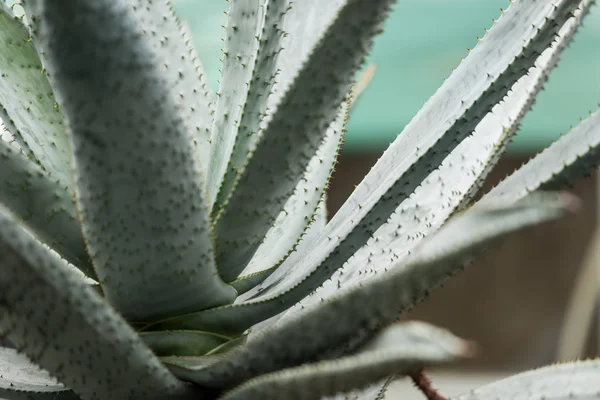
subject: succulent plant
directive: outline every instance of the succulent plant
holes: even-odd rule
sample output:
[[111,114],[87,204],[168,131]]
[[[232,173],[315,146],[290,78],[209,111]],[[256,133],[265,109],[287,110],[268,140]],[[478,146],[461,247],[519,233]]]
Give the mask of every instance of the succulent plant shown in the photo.
[[[167,0],[26,0],[19,12],[0,1],[0,116],[11,139],[0,140],[0,331],[8,340],[0,350],[0,396],[9,399],[304,399],[337,398],[382,399],[393,376],[418,375],[423,367],[470,355],[471,345],[442,329],[418,322],[397,323],[398,317],[466,264],[484,248],[521,229],[566,216],[578,201],[560,190],[598,165],[600,138],[600,111],[594,113],[476,202],[472,198],[518,128],[523,117],[594,2],[590,0],[520,0],[513,3],[400,134],[338,212],[327,222],[323,200],[353,100],[352,81],[394,1],[388,0],[232,0],[229,7],[219,94],[210,93],[183,24],[175,17]],[[600,361],[588,361],[540,369],[483,388],[459,399],[526,398],[588,399],[600,394]]]

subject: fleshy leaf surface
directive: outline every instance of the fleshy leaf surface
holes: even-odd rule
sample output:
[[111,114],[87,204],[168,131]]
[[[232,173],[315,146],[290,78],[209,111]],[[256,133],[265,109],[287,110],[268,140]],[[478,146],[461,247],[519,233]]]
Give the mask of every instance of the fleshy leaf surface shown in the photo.
[[254,73],[259,74],[256,70],[257,52],[261,43],[260,39],[265,17],[265,3],[269,4],[269,0],[250,0],[239,2],[229,2],[228,18],[222,62],[222,73],[216,105],[215,115],[211,132],[211,142],[207,180],[208,196],[210,204],[214,208],[213,212],[219,210],[219,204],[215,204],[222,187],[224,178],[235,142],[246,102]]
[[456,400],[502,400],[506,399],[517,400],[540,400],[544,399],[561,400],[591,400],[600,398],[600,360],[588,360],[554,365],[527,372],[495,382],[466,394],[452,398]]
[[526,164],[504,180],[482,198],[480,202],[501,200],[514,201],[536,190],[551,190],[572,184],[579,178],[590,173],[600,162],[600,110],[597,110],[542,152],[533,158]]
[[38,241],[21,226],[21,222],[4,209],[0,207],[0,333],[6,336],[19,350],[84,399],[146,398],[150,399],[179,398],[188,394],[186,386],[169,373],[129,326],[89,285],[74,275],[65,262]]
[[53,91],[38,54],[30,39],[29,31],[20,18],[15,16],[5,1],[0,1],[0,73],[0,118],[26,155],[36,162],[56,179],[60,180],[63,185],[71,187],[71,153],[63,121],[63,117],[57,106]]
[[[399,261],[409,256],[411,252],[423,239],[439,229],[448,218],[468,205],[495,164],[503,153],[506,146],[518,129],[526,113],[530,109],[552,70],[556,65],[563,50],[567,47],[593,2],[583,1],[580,9],[575,12],[575,18],[571,18],[561,29],[555,42],[538,57],[533,68],[513,86],[507,96],[491,110],[476,127],[473,133],[457,146],[447,157],[396,210],[389,219],[376,231],[371,239],[351,257],[345,265],[334,273],[330,279],[312,295],[302,300],[285,314],[290,315],[309,305],[331,296],[338,290],[361,281],[378,273],[383,273]],[[558,190],[564,187],[558,186],[543,188],[543,190]]]
[[[282,49],[281,44],[284,34],[283,27],[290,4],[288,0],[262,0],[259,12],[241,14],[241,18],[259,20],[259,23],[244,24],[244,20],[239,23],[233,19],[238,8],[251,6],[256,9],[255,2],[231,2],[227,38],[230,44],[244,44],[238,49],[224,50],[224,65],[221,90],[217,107],[221,106],[226,111],[225,128],[232,128],[227,130],[215,125],[211,161],[211,174],[215,174],[220,183],[216,205],[213,205],[213,213],[217,213],[220,206],[224,203],[235,184],[239,170],[243,167],[251,149],[259,138],[261,126],[268,115],[268,100],[277,75],[277,61]],[[249,25],[257,31],[255,37],[241,30],[245,25]],[[227,102],[227,91],[238,91],[239,103],[237,105],[234,96],[228,96],[232,101]],[[230,71],[226,68],[233,64],[238,66],[238,71]],[[234,86],[229,81],[231,74],[233,76]],[[254,54],[248,55],[243,54],[254,50]],[[209,181],[209,193],[213,188]],[[250,39],[251,43],[243,43]],[[242,78],[242,82],[234,82]],[[250,75],[246,76],[249,69]]]
[[[498,238],[521,229],[563,216],[567,209],[572,209],[574,200],[571,196],[549,194],[530,197],[512,206],[489,206],[473,209],[456,218],[422,244],[418,252],[403,264],[396,266],[386,275],[368,280],[359,288],[350,289],[331,299],[321,302],[318,307],[313,307],[280,324],[275,325],[258,334],[246,344],[216,359],[199,358],[185,358],[188,377],[193,376],[195,382],[206,385],[227,386],[240,383],[255,376],[312,361],[337,352],[346,353],[363,345],[381,328],[394,322],[401,312],[411,307],[431,290],[460,269],[483,246]],[[177,322],[210,326],[211,331],[225,331],[236,323],[227,320],[228,325],[211,324],[210,313],[200,313],[196,319],[182,319]],[[241,306],[238,317],[242,318],[245,309]]]
[[[106,297],[126,318],[137,322],[204,309],[233,302],[236,291],[219,278],[214,260],[209,214],[199,157],[192,132],[188,129],[187,114],[182,112],[180,94],[173,87],[172,75],[164,73],[163,53],[156,50],[156,32],[150,30],[152,11],[138,11],[126,0],[68,0],[54,1],[37,0],[29,6],[34,22],[32,30],[36,43],[44,52],[58,98],[66,118],[72,142],[78,210],[89,253]],[[175,38],[181,33],[176,25],[167,31]]]
[[[515,82],[522,76],[554,38],[560,27],[570,18],[571,12],[577,8],[578,2],[566,0],[555,7],[550,1],[528,2],[514,2],[476,47],[400,135],[321,233],[305,244],[306,251],[292,253],[261,285],[238,297],[235,304],[181,317],[197,329],[205,329],[191,323],[208,323],[216,327],[240,333],[251,326],[283,311],[301,300],[324,282],[359,248],[367,242],[377,228],[385,223],[400,202],[405,199],[457,144],[458,140],[468,136],[469,129],[475,129],[494,104],[501,100]],[[416,142],[419,150],[414,152]]]
[[79,399],[75,394],[71,392],[61,384],[51,377],[48,373],[29,361],[25,356],[12,349],[0,347],[0,398],[7,400],[75,400]]
[[238,177],[237,183],[216,218],[215,229],[217,240],[217,263],[227,269],[246,265],[297,185],[322,141],[329,126],[336,117],[338,109],[346,97],[356,71],[361,64],[374,36],[380,29],[381,22],[387,14],[393,1],[387,0],[346,0],[327,28],[326,33],[317,44],[301,67],[299,72],[278,103]]
[[427,365],[447,362],[468,354],[468,344],[446,332],[427,326],[413,326],[421,324],[410,323],[390,327],[383,331],[381,336],[356,354],[332,360],[328,360],[279,371],[252,379],[222,397],[223,400],[261,399],[270,400],[293,398],[309,400],[319,400],[323,397],[365,387],[394,373],[400,374],[414,372]]
[[39,238],[89,277],[95,277],[95,273],[91,264],[77,217],[76,208],[72,194],[69,188],[57,179],[53,179],[49,174],[13,147],[10,143],[0,140],[0,202],[6,206],[34,231]]

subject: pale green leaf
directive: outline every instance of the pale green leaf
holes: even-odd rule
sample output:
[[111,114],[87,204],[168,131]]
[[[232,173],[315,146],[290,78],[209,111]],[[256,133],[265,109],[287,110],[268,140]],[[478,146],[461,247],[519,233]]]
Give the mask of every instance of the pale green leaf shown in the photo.
[[597,110],[570,131],[499,184],[482,198],[482,202],[499,200],[514,201],[536,190],[550,190],[567,186],[574,183],[581,177],[591,173],[592,169],[600,163],[600,110]]
[[[339,284],[318,288],[316,294],[301,301],[285,314],[289,315],[312,303],[331,296],[339,289],[352,285],[378,273],[383,273],[399,261],[405,259],[423,239],[439,229],[450,216],[467,206],[503,152],[506,146],[517,130],[526,113],[531,107],[551,72],[556,65],[563,50],[567,47],[593,2],[588,0],[582,2],[581,9],[575,12],[576,17],[569,20],[560,30],[555,42],[538,57],[533,68],[515,84],[505,98],[492,109],[477,126],[474,132],[454,149],[446,158],[437,170],[433,171],[397,209],[383,225],[376,231],[371,239],[349,259],[347,263],[332,275],[331,280]],[[554,190],[559,187],[543,188]]]
[[[73,144],[78,211],[90,256],[106,297],[124,316],[133,321],[145,321],[231,303],[237,294],[218,277],[213,253],[211,230],[198,152],[194,144],[193,132],[188,129],[187,114],[182,111],[180,93],[174,89],[173,75],[164,72],[163,53],[156,51],[156,33],[162,38],[160,44],[169,48],[170,38],[181,38],[177,24],[152,25],[153,7],[138,14],[128,1],[90,0],[60,1],[38,0],[28,6],[34,19],[32,31],[37,44],[44,52],[57,94],[67,121]],[[170,49],[178,52],[178,45]]]
[[13,349],[4,348],[0,347],[0,398],[7,400],[76,400],[78,397],[53,378],[45,371],[41,369],[36,365],[31,363],[24,355],[18,353]]
[[170,0],[140,2],[141,6],[136,7],[137,18],[144,32],[146,41],[151,47],[156,58],[156,62],[161,64],[161,78],[165,80],[164,84],[171,88],[179,107],[179,115],[192,136],[198,153],[198,160],[204,178],[207,174],[211,132],[214,109],[214,97],[207,85],[203,67],[194,47],[187,26],[175,17]]
[[6,336],[18,349],[84,399],[146,398],[150,399],[179,398],[187,393],[186,387],[167,371],[124,320],[87,284],[73,274],[64,261],[45,247],[21,226],[21,222],[4,209],[0,209],[0,333]]
[[[566,210],[573,207],[573,197],[553,194],[528,198],[512,206],[499,205],[475,208],[456,218],[422,244],[418,252],[404,263],[394,267],[386,274],[364,282],[361,287],[350,289],[309,309],[258,334],[244,346],[225,354],[218,360],[198,359],[199,365],[193,369],[195,380],[203,384],[228,385],[259,375],[313,360],[335,350],[357,348],[381,328],[395,321],[401,312],[411,307],[429,292],[463,267],[465,261],[469,260],[480,248],[494,240],[521,229],[563,216]],[[166,322],[162,329],[168,329],[168,325],[203,327],[211,331],[226,333],[240,329],[240,320],[255,309],[246,304],[238,307],[231,307],[229,313],[222,313],[222,308],[185,316],[173,321]]]
[[314,234],[315,229],[311,230],[311,226],[316,223],[319,231],[323,228],[326,222],[326,207],[324,195],[336,161],[343,136],[344,122],[347,116],[345,103],[343,104],[336,119],[329,128],[325,138],[317,153],[309,163],[302,179],[296,187],[293,194],[287,201],[284,208],[275,221],[250,261],[240,275],[248,275],[278,266],[304,239],[310,230]]
[[216,217],[215,230],[217,241],[217,263],[223,268],[234,268],[248,263],[270,227],[283,208],[319,147],[331,122],[335,119],[338,109],[347,96],[355,71],[359,68],[375,34],[380,30],[381,23],[391,6],[392,0],[346,0],[328,26],[325,34],[312,50],[290,86],[285,90],[272,115],[239,175],[237,184]]
[[[323,232],[305,244],[307,251],[293,253],[260,285],[239,297],[236,305],[198,313],[182,319],[210,324],[221,329],[231,329],[238,332],[285,310],[298,302],[326,281],[356,250],[364,245],[378,227],[386,221],[400,202],[408,197],[410,192],[418,186],[436,164],[456,145],[455,140],[467,137],[470,128],[474,129],[493,105],[499,101],[536,60],[540,51],[548,45],[579,3],[567,0],[555,6],[549,1],[528,2],[520,1],[513,4],[474,49],[386,152],[344,205],[331,220]],[[528,46],[522,47],[521,42],[528,42]],[[415,142],[419,150],[415,152]],[[421,148],[420,143],[428,144]],[[420,155],[423,149],[429,149]]]
[[[283,29],[285,17],[290,7],[289,0],[262,0],[259,11],[255,1],[247,2],[231,2],[230,7],[226,47],[224,53],[223,77],[217,107],[217,118],[213,130],[210,174],[218,180],[214,183],[209,181],[209,196],[215,185],[219,185],[216,202],[213,206],[213,215],[217,214],[220,207],[226,200],[237,180],[238,171],[243,168],[250,151],[255,145],[261,133],[261,124],[269,114],[268,106],[269,96],[275,82],[277,73],[277,60],[282,50],[281,43],[285,33]],[[254,28],[255,34],[245,31],[245,27]],[[245,7],[241,16],[238,10]]]
[[600,398],[600,360],[588,360],[554,365],[527,372],[495,382],[466,394],[452,398],[456,400],[503,400],[507,399],[516,400],[592,400]]
[[[220,207],[217,197],[222,190],[223,180],[229,164],[240,126],[240,121],[244,113],[244,108],[249,97],[249,89],[257,90],[252,85],[253,79],[269,79],[264,76],[260,76],[257,67],[257,51],[261,44],[263,48],[266,43],[260,41],[261,33],[265,19],[265,3],[269,4],[269,0],[229,1],[228,19],[225,36],[222,63],[220,85],[217,99],[215,115],[211,132],[211,144],[209,156],[209,166],[207,178],[208,200],[215,214]],[[260,115],[252,115],[252,118],[260,118]],[[269,77],[273,73],[267,71]],[[244,142],[251,138],[243,138]]]
[[325,396],[333,395],[359,388],[363,388],[394,373],[403,374],[414,372],[427,365],[447,362],[468,354],[468,345],[445,331],[422,324],[408,323],[390,327],[382,332],[382,337],[378,337],[371,343],[356,354],[337,359],[324,361],[279,371],[252,379],[222,397],[223,400],[261,399],[274,400],[289,398],[308,400],[318,400]]
[[0,140],[0,202],[6,206],[34,231],[39,238],[89,277],[96,277],[88,255],[77,217],[74,199],[70,189],[63,183],[53,178],[32,161],[27,158],[7,142]]
[[4,1],[0,1],[0,73],[0,119],[25,153],[65,186],[71,186],[70,150],[62,115],[57,106],[52,89],[49,83],[38,54],[30,40],[30,34],[20,18],[16,17]]

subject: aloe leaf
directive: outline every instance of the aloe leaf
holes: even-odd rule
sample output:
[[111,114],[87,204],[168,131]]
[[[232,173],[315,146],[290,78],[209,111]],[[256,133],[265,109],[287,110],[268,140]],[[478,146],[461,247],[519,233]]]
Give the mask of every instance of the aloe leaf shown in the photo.
[[38,54],[31,41],[29,32],[19,17],[15,16],[7,4],[1,0],[0,5],[0,63],[0,119],[24,152],[33,160],[64,185],[71,186],[70,150],[62,115],[56,104],[52,88],[49,83]]
[[282,49],[281,40],[284,34],[283,27],[285,16],[289,8],[289,0],[255,0],[248,2],[231,2],[230,6],[226,45],[224,52],[223,73],[212,140],[210,163],[209,193],[211,202],[213,198],[212,193],[219,191],[212,208],[215,215],[226,200],[234,185],[238,172],[243,166],[251,149],[255,144],[260,134],[261,123],[268,113],[268,95],[275,82],[277,71],[277,59]]
[[[278,265],[297,247],[303,236],[318,217],[316,214],[325,212],[324,198],[323,197],[335,164],[343,138],[344,124],[347,117],[346,105],[343,104],[336,119],[328,129],[326,136],[317,153],[309,163],[302,180],[297,185],[292,196],[287,201],[283,209],[267,233],[263,241],[248,264],[240,274],[246,275],[272,268]],[[321,226],[324,227],[325,218],[321,218]],[[324,204],[320,208],[319,204]]]
[[200,355],[204,355],[227,342],[232,338],[201,331],[188,331],[182,330],[180,331],[170,331],[142,332],[139,334],[141,338],[152,351],[158,356]]
[[0,398],[8,400],[74,400],[79,398],[71,392],[63,385],[50,376],[48,373],[29,361],[26,357],[18,353],[13,349],[0,347]]
[[[236,295],[235,290],[220,279],[214,261],[209,215],[198,154],[193,144],[193,132],[187,129],[186,114],[181,111],[179,92],[173,88],[171,76],[165,74],[162,59],[157,53],[152,31],[148,31],[150,11],[137,16],[136,11],[127,1],[92,0],[60,1],[38,0],[28,6],[34,19],[32,32],[39,46],[44,52],[71,134],[75,165],[75,176],[78,210],[84,235],[93,264],[107,299],[128,319],[139,322],[231,303]],[[171,37],[180,37],[179,29],[172,28]],[[159,31],[168,38],[169,32]]]
[[308,165],[324,138],[327,128],[336,117],[339,107],[347,95],[355,72],[361,64],[368,49],[391,5],[392,0],[346,0],[329,24],[325,34],[319,41],[303,64],[294,80],[282,96],[256,144],[250,151],[249,157],[237,178],[237,183],[216,218],[215,229],[217,240],[217,264],[224,269],[238,268],[247,264],[305,172]]
[[261,399],[270,400],[298,397],[308,400],[312,399],[319,400],[324,396],[333,395],[364,387],[393,373],[409,373],[414,372],[426,365],[437,364],[454,360],[465,355],[465,350],[469,348],[464,342],[446,332],[431,334],[434,328],[426,326],[426,335],[420,336],[405,330],[414,331],[412,324],[405,326],[401,324],[383,331],[384,338],[380,338],[357,354],[337,359],[308,364],[264,375],[250,380],[223,396],[223,400]]
[[[573,205],[571,196],[550,194],[535,196],[525,199],[513,206],[494,205],[472,210],[453,220],[420,246],[420,251],[404,262],[392,267],[387,274],[377,277],[358,288],[349,288],[344,296],[320,302],[318,307],[303,312],[265,331],[264,335],[257,334],[243,352],[232,354],[233,364],[240,365],[248,363],[248,368],[279,368],[291,365],[304,354],[309,357],[360,335],[363,330],[393,322],[400,312],[411,306],[429,290],[443,282],[447,277],[461,268],[465,257],[470,257],[474,251],[491,240],[520,229],[562,216]],[[272,301],[264,303],[248,303],[208,310],[163,321],[157,325],[157,329],[198,329],[225,334],[236,334],[246,329],[249,320],[257,320],[280,306]],[[259,350],[264,354],[275,354],[271,363],[264,360],[264,367],[253,366]],[[283,343],[294,343],[291,355],[280,349]],[[226,362],[216,369],[223,368],[221,373],[235,375],[242,372],[229,371]]]
[[241,297],[240,301],[264,304],[275,297],[280,307],[273,307],[272,312],[277,313],[299,301],[329,278],[353,253],[367,242],[378,228],[388,220],[399,204],[407,198],[462,140],[468,136],[488,113],[508,92],[514,83],[528,71],[543,50],[549,46],[559,29],[569,18],[580,2],[569,0],[559,2],[546,0],[533,2],[522,1],[514,2],[440,88],[402,132],[328,224],[322,234],[313,239],[310,253],[294,253],[263,283]]
[[553,365],[523,373],[490,384],[466,394],[452,398],[456,400],[502,399],[523,400],[535,398],[558,400],[590,400],[597,399],[600,394],[600,360],[589,360]]
[[2,167],[0,169],[0,202],[6,206],[34,231],[40,239],[88,276],[94,278],[95,274],[88,255],[76,214],[76,207],[70,190],[65,184],[50,176],[32,161],[27,158],[7,142],[0,140],[0,158]]
[[504,180],[482,198],[481,202],[492,200],[503,199],[507,201],[515,201],[531,192],[538,190],[550,190],[564,187],[573,183],[580,177],[590,173],[592,169],[600,163],[600,109],[596,111],[546,149]]
[[194,47],[187,26],[175,17],[170,0],[150,1],[142,7],[137,7],[135,11],[138,20],[145,34],[145,39],[152,49],[156,58],[156,62],[161,64],[161,77],[174,94],[174,99],[179,105],[179,115],[192,136],[195,144],[199,162],[203,176],[207,175],[210,144],[211,128],[213,120],[214,106],[214,100],[205,79],[203,67]]
[[[567,47],[593,2],[585,0],[575,14],[561,29],[555,42],[538,57],[533,68],[515,84],[505,98],[492,109],[477,126],[473,134],[461,143],[447,156],[438,169],[432,172],[413,193],[410,197],[401,203],[394,213],[346,263],[331,276],[331,280],[338,284],[319,288],[315,294],[302,300],[285,314],[291,314],[310,304],[333,295],[335,291],[361,281],[369,276],[384,272],[397,262],[406,258],[423,239],[439,229],[448,218],[468,205],[518,129],[521,122],[558,61],[563,50]],[[547,187],[546,190],[555,190],[559,187]]]
[[4,209],[0,209],[0,331],[26,356],[84,399],[151,398],[181,398],[187,391],[186,387],[167,371],[128,325],[90,286],[74,275],[64,261],[39,242],[21,226],[21,222]]

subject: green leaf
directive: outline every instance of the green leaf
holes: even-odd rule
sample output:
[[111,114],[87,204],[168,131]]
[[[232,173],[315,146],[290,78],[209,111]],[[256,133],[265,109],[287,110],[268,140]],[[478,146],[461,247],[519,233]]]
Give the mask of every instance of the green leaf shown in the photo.
[[20,18],[16,17],[4,1],[0,1],[0,73],[0,118],[4,125],[28,156],[64,185],[71,187],[70,148],[61,113],[57,107],[53,92],[41,63],[39,56],[30,39],[30,35]]
[[39,242],[21,226],[21,222],[5,210],[0,208],[0,332],[33,361],[83,398],[88,399],[149,398],[180,398],[187,393],[186,387],[167,371],[127,324],[90,286],[74,275],[64,261]]
[[455,400],[503,399],[520,400],[538,399],[567,400],[592,400],[600,397],[600,360],[588,360],[554,365],[527,372],[495,382],[491,384],[475,390],[470,393],[455,397]]
[[482,198],[480,202],[502,199],[509,201],[514,201],[536,190],[550,190],[564,187],[574,183],[578,178],[591,173],[592,169],[600,163],[600,110],[597,110],[570,131],[499,184]]
[[140,336],[147,346],[151,348],[156,355],[163,356],[196,355],[194,356],[204,355],[227,342],[232,338],[201,331],[158,331],[156,332],[141,332]]
[[[493,240],[524,228],[563,216],[567,209],[573,208],[573,198],[569,196],[549,194],[530,197],[512,206],[500,205],[475,208],[456,218],[421,245],[418,251],[408,260],[392,268],[387,272],[318,305],[277,324],[257,335],[244,346],[227,354],[209,367],[196,371],[201,380],[225,385],[235,381],[248,379],[253,376],[310,361],[339,346],[358,345],[383,326],[394,322],[400,313],[411,307],[429,291],[443,282],[452,274],[461,269],[465,261],[470,259],[476,251]],[[244,304],[201,312],[163,322],[160,329],[167,329],[171,326],[182,326],[186,329],[204,329],[225,334],[239,331],[248,315],[263,313],[266,307],[277,307],[274,301],[267,304]]]
[[193,140],[196,145],[197,156],[204,178],[207,174],[211,134],[210,130],[213,122],[214,104],[214,97],[207,86],[203,68],[192,42],[187,26],[175,17],[172,7],[171,0],[152,1],[142,7],[137,7],[135,11],[138,20],[145,33],[145,39],[152,49],[157,62],[162,66],[160,73],[165,85],[171,88],[172,93],[179,106],[179,111],[178,115],[182,118],[187,130],[192,133]]
[[[343,104],[336,119],[329,128],[325,138],[317,153],[309,163],[302,180],[297,185],[292,196],[287,201],[283,209],[269,230],[250,261],[240,275],[247,275],[277,267],[291,252],[296,251],[298,245],[304,240],[303,236],[307,234],[313,224],[318,223],[321,229],[325,226],[325,205],[324,194],[333,170],[343,138],[344,124],[347,115],[346,111],[347,107]],[[317,218],[317,213],[323,214]]]
[[41,369],[36,365],[31,363],[26,357],[18,353],[13,349],[0,347],[0,398],[8,400],[75,400],[79,398],[54,379],[45,371]]
[[298,398],[319,400],[324,396],[347,392],[353,389],[365,387],[394,373],[402,374],[414,372],[426,365],[448,362],[465,355],[468,347],[464,342],[444,331],[425,325],[411,323],[394,326],[382,332],[383,337],[379,337],[366,348],[354,355],[283,370],[255,378],[241,385],[223,396],[221,400],[270,399]]
[[[90,0],[38,1],[28,7],[35,18],[32,31],[37,44],[43,50],[71,133],[75,164],[75,176],[78,210],[89,253],[106,297],[124,316],[133,321],[140,322],[231,303],[236,295],[235,290],[220,279],[215,266],[209,217],[199,159],[181,102],[181,95],[174,87],[172,75],[165,74],[162,54],[170,50],[178,52],[178,46],[170,47],[170,37],[179,38],[181,31],[167,24],[152,26],[153,9],[137,12],[128,1]],[[155,34],[160,34],[164,51],[157,52]],[[159,14],[161,21],[172,16]]]
[[0,203],[4,204],[35,232],[39,239],[45,243],[89,277],[95,278],[95,274],[88,255],[77,217],[76,208],[71,190],[63,183],[52,177],[8,143],[0,139]]
[[223,65],[223,71],[212,140],[210,163],[210,178],[208,183],[209,197],[213,206],[213,215],[217,214],[220,207],[226,200],[235,184],[238,172],[244,165],[250,151],[255,145],[260,135],[261,123],[268,113],[269,94],[275,82],[277,71],[277,60],[282,49],[283,25],[285,16],[290,6],[288,0],[255,0],[243,2],[231,2],[230,6]]
[[216,218],[217,254],[217,263],[222,268],[228,269],[247,264],[305,172],[308,164],[315,154],[338,110],[347,95],[355,72],[361,64],[374,36],[380,29],[380,25],[391,5],[392,0],[347,0],[340,7],[338,12],[328,24],[325,34],[311,51],[292,83],[285,91],[255,146],[251,149],[249,158],[238,176],[238,181]]
[[[331,296],[338,290],[361,281],[368,277],[385,271],[408,256],[422,240],[439,229],[448,218],[468,205],[516,132],[521,122],[558,61],[562,52],[568,45],[591,5],[591,1],[582,2],[582,9],[575,13],[576,17],[566,22],[552,46],[542,53],[535,62],[535,66],[513,86],[507,96],[491,110],[476,127],[472,135],[459,144],[445,159],[396,210],[390,217],[358,251],[339,269],[330,278],[338,284],[319,288],[314,295],[304,299],[284,314],[291,314],[310,304]],[[554,191],[560,187],[544,188]]]
[[[323,232],[305,244],[307,251],[293,253],[260,285],[239,297],[235,306],[216,309],[197,314],[198,320],[223,329],[234,329],[238,332],[285,310],[298,302],[322,284],[358,249],[363,246],[378,228],[385,223],[398,206],[426,177],[469,132],[477,126],[492,107],[503,98],[513,84],[522,76],[554,38],[556,33],[579,3],[568,0],[559,3],[546,0],[534,2],[514,2],[476,47],[400,135],[329,223]],[[521,43],[529,43],[523,48]]]

